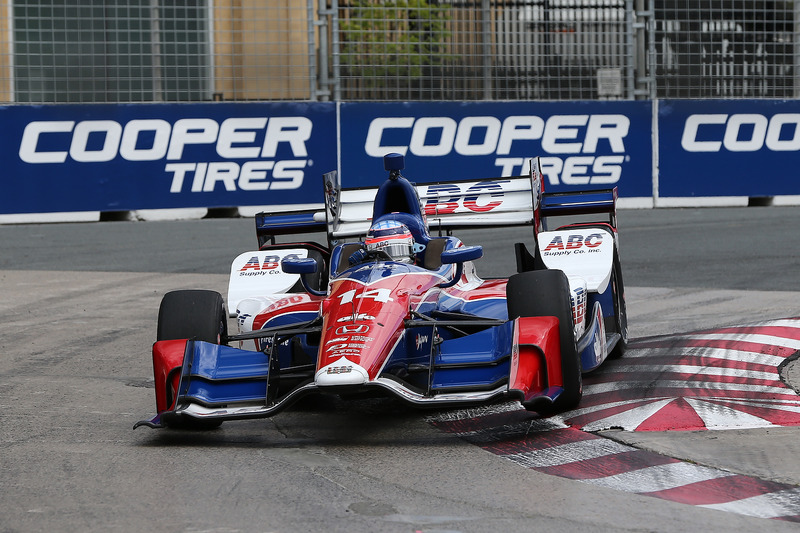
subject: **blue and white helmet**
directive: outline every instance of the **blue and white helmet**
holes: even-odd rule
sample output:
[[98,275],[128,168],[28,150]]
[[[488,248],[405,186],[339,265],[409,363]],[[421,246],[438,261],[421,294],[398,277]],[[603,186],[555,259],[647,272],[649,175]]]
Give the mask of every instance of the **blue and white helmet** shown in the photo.
[[385,251],[393,260],[406,263],[413,263],[415,246],[413,236],[408,227],[402,223],[392,220],[388,220],[375,223],[370,228],[366,236],[365,243],[367,250],[372,251]]

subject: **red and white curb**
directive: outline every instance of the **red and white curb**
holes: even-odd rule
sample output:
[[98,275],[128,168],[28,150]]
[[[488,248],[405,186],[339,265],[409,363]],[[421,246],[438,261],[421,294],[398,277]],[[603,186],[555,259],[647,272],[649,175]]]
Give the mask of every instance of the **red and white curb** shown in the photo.
[[639,431],[692,430],[771,427],[800,425],[800,396],[780,380],[779,368],[788,358],[800,350],[800,319],[783,319],[753,325],[651,339],[637,342],[622,359],[605,363],[600,371],[585,377],[583,399],[578,409],[560,416],[571,426],[590,431],[612,428]]
[[586,376],[580,409],[547,419],[539,419],[515,403],[441,413],[429,419],[432,424],[526,468],[615,490],[641,494],[692,505],[756,517],[800,522],[800,487],[779,483],[687,462],[622,444],[588,432],[614,428],[630,431],[653,431],[746,428],[800,425],[800,397],[780,380],[779,367],[800,350],[800,319],[787,319],[746,326],[647,340],[633,344],[621,360],[607,362],[598,373]]

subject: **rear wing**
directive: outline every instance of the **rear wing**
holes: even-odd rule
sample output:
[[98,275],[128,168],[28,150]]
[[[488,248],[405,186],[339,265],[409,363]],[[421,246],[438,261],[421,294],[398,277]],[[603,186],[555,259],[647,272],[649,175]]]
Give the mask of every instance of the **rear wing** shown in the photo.
[[[546,228],[546,218],[556,216],[597,214],[609,214],[609,223],[616,228],[616,189],[608,190],[562,193],[544,193],[542,176],[538,158],[532,158],[529,175],[475,180],[467,180],[416,184],[415,188],[420,201],[420,208],[430,230],[449,233],[454,229],[500,227],[530,225],[534,227],[534,236]],[[269,242],[274,243],[276,235],[321,232],[326,232],[329,244],[342,240],[364,236],[370,227],[374,202],[378,187],[342,189],[338,173],[334,171],[323,175],[325,202],[323,208],[301,210],[282,213],[260,213],[256,215],[256,229],[260,247]]]

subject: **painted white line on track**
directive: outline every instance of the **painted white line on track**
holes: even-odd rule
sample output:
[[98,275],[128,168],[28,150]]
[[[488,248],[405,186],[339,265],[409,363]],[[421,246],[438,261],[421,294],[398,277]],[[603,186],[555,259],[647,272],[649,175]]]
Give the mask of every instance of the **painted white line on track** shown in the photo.
[[735,474],[721,470],[680,462],[648,467],[606,477],[582,481],[604,487],[622,491],[638,493],[657,492],[707,480],[731,476]]
[[626,366],[616,366],[608,370],[613,373],[619,372],[626,373],[649,373],[656,375],[666,372],[670,372],[700,376],[714,376],[737,377],[755,379],[770,380],[774,381],[778,376],[777,368],[774,372],[769,372],[723,367],[715,367],[692,365],[628,365]]
[[590,422],[581,428],[585,431],[598,431],[614,427],[629,428],[636,428],[668,404],[675,400],[671,398],[650,403],[616,414]]
[[640,398],[604,403],[589,407],[581,408],[556,415],[560,418],[565,419],[569,419],[599,411],[623,406],[631,404],[658,401],[666,399],[671,401],[675,397],[651,397],[649,398]]
[[518,453],[504,455],[502,456],[528,468],[540,468],[557,466],[591,459],[595,459],[629,451],[634,451],[638,449],[607,439],[598,438],[596,439],[584,440],[538,450],[534,450]]
[[800,350],[800,340],[793,338],[762,334],[742,333],[737,334],[727,333],[705,333],[703,334],[691,334],[682,336],[683,339],[696,340],[718,340],[736,342],[745,342],[764,345],[784,347]]
[[762,518],[776,518],[800,515],[800,488],[793,488],[787,490],[769,493],[729,502],[714,504],[708,504],[697,506],[706,508],[737,513],[744,515]]
[[706,427],[710,429],[733,428],[750,428],[771,427],[776,425],[765,419],[728,407],[696,398],[685,398],[697,414],[703,421]]
[[630,389],[641,389],[645,390],[655,387],[660,389],[671,388],[682,390],[702,390],[739,391],[778,394],[794,394],[794,391],[786,387],[732,383],[699,381],[695,382],[688,382],[684,380],[668,380],[655,382],[651,380],[630,381],[593,384],[584,386],[583,392],[584,396]]
[[776,367],[787,358],[753,351],[700,346],[678,346],[676,347],[661,347],[634,349],[626,352],[623,360],[662,356],[668,356],[673,358],[686,357],[696,357],[762,364]]

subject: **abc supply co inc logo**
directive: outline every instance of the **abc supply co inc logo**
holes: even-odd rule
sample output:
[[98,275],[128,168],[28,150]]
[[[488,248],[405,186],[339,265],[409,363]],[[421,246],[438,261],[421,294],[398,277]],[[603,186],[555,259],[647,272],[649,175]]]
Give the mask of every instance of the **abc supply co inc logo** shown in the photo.
[[594,233],[588,235],[578,234],[565,236],[561,235],[555,235],[547,246],[542,251],[543,256],[552,256],[593,253],[598,253],[602,250],[599,248],[603,243],[603,233]]
[[[381,157],[390,152],[420,156],[439,157],[455,154],[461,156],[495,156],[494,165],[499,167],[501,176],[525,175],[530,163],[530,157],[513,157],[523,149],[528,155],[543,152],[550,155],[540,158],[543,174],[551,185],[610,185],[619,182],[622,172],[622,164],[627,161],[625,141],[630,129],[630,120],[627,116],[618,114],[581,115],[555,115],[545,118],[533,115],[508,116],[502,120],[492,116],[479,116],[465,117],[458,120],[448,117],[385,117],[373,119],[370,123],[365,143],[365,153],[372,157]],[[529,149],[529,142],[539,143]]]
[[[80,163],[99,163],[112,161],[118,157],[129,162],[165,161],[164,171],[171,177],[169,193],[193,192],[211,192],[220,187],[229,192],[297,189],[303,184],[305,168],[311,164],[308,158],[307,143],[311,136],[313,122],[305,117],[247,117],[226,119],[220,122],[210,118],[184,118],[171,123],[161,119],[136,119],[123,123],[112,120],[56,121],[34,121],[26,124],[19,147],[19,156],[22,161],[33,164],[64,163],[69,160]],[[200,148],[210,154],[211,148],[221,160],[184,162],[184,151]],[[277,151],[283,145],[288,146],[293,157],[276,159]]]

